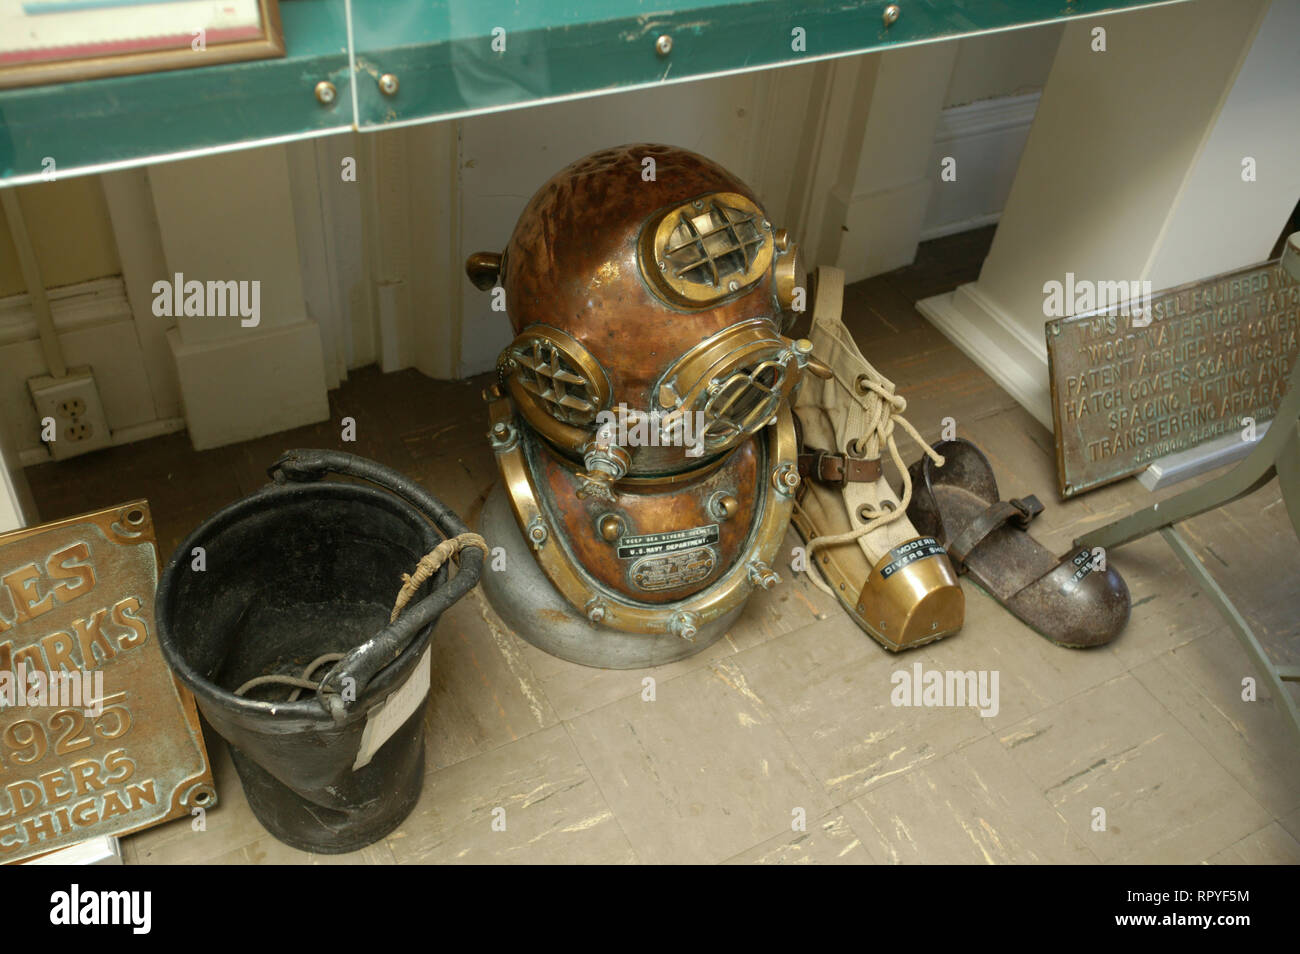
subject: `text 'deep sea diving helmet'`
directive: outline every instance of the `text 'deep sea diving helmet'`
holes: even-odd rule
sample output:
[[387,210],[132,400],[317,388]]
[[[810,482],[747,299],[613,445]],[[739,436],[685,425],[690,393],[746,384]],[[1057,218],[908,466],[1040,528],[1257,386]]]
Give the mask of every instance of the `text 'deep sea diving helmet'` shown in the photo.
[[499,383],[488,390],[491,441],[503,479],[483,508],[483,535],[506,550],[506,568],[485,574],[485,591],[504,621],[530,642],[564,659],[605,668],[631,668],[665,663],[703,649],[723,634],[752,590],[778,582],[772,564],[789,522],[799,478],[791,400],[805,370],[830,373],[812,357],[810,342],[783,336],[806,301],[806,277],[796,245],[772,224],[748,187],[712,161],[684,150],[660,145],[633,145],[599,151],[567,166],[540,188],[523,211],[504,252],[473,254],[466,269],[477,287],[502,295],[515,337],[498,361]]

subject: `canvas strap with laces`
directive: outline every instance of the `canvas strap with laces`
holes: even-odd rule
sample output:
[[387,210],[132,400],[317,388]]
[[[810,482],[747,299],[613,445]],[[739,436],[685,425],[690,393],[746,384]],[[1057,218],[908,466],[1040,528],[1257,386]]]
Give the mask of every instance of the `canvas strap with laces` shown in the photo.
[[[845,483],[842,490],[852,526],[847,532],[817,536],[805,545],[811,566],[813,552],[819,548],[860,540],[865,536],[904,517],[912,495],[911,480],[896,443],[895,430],[900,426],[939,467],[945,462],[903,415],[907,405],[892,383],[866,360],[841,320],[843,273],[837,269],[820,268],[810,336],[814,354],[832,368],[833,376],[828,380],[806,379],[796,407],[819,408],[829,420],[836,450],[852,457],[877,461],[886,450],[903,480],[902,500],[895,502],[883,479],[872,484]],[[814,573],[810,577],[822,589],[831,593],[830,587]]]

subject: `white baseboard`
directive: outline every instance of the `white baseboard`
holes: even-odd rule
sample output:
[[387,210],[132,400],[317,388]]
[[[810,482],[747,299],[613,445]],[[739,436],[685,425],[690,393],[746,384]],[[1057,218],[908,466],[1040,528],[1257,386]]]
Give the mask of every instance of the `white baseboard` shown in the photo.
[[[928,173],[936,177],[919,238],[924,241],[996,223],[1004,207],[1041,95],[1035,93],[991,99],[946,109],[941,113],[935,136]],[[956,159],[956,181],[947,182],[937,178],[944,157]]]
[[[117,446],[131,443],[185,430],[186,426],[184,418],[177,417],[152,421],[142,424],[112,430],[111,446]],[[22,449],[18,454],[19,464],[24,468],[49,461],[53,458],[43,444],[39,447]]]
[[198,451],[213,448],[328,419],[330,415],[322,357],[321,338],[316,324],[304,318],[289,324],[248,330],[224,338],[185,344],[175,328],[167,333],[176,367],[192,446]]
[[1000,219],[1002,213],[999,211],[962,220],[929,227],[922,230],[919,237],[919,241],[927,241],[997,224]]
[[916,308],[1030,413],[1050,430],[1053,426],[1050,398],[1050,387],[1045,343],[1034,342],[997,304],[983,294],[976,283],[961,286],[953,292],[918,301]]

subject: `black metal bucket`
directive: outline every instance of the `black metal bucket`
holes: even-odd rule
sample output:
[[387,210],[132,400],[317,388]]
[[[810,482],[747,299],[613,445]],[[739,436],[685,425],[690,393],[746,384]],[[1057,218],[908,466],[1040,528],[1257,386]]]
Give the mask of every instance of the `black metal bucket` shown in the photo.
[[[428,686],[427,651],[437,617],[478,582],[484,559],[480,549],[463,550],[458,571],[449,579],[446,565],[426,581],[394,622],[388,621],[405,573],[444,540],[468,532],[461,519],[412,481],[370,460],[339,452],[298,449],[287,453],[267,471],[276,482],[212,515],[179,546],[162,573],[155,606],[160,643],[170,666],[195,695],[203,716],[228,743],[249,803],[261,823],[281,841],[308,852],[339,853],[360,849],[390,833],[409,814],[421,792],[424,763],[424,704]],[[268,674],[302,677],[307,666],[326,653],[345,654],[331,669],[322,665],[293,702],[283,686],[234,693],[251,679]],[[339,481],[319,482],[328,473],[358,477],[384,488]],[[202,548],[203,569],[197,569],[196,548]]]

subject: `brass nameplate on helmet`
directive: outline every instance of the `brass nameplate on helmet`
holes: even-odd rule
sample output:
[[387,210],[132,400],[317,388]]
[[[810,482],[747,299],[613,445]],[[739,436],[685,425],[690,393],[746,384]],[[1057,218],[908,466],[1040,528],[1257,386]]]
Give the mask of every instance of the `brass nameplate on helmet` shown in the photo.
[[673,589],[702,581],[712,573],[717,563],[717,554],[713,547],[706,546],[684,551],[678,551],[656,556],[642,558],[632,565],[629,575],[638,588],[649,591]]
[[719,528],[716,523],[683,530],[622,537],[618,540],[617,554],[620,559],[630,559],[650,555],[654,555],[716,544],[719,540]]
[[97,835],[120,835],[216,805],[216,797],[193,698],[176,683],[157,645],[153,607],[159,569],[148,503],[137,501],[90,514],[0,535],[0,862],[13,862],[64,847]]
[[1300,285],[1274,261],[1159,293],[1132,315],[1128,306],[1050,321],[1045,325],[1058,467],[1058,490],[1066,498],[1143,470],[1155,460],[1225,434],[1240,434],[1243,440],[1253,439],[1253,428],[1274,416],[1300,348]]

